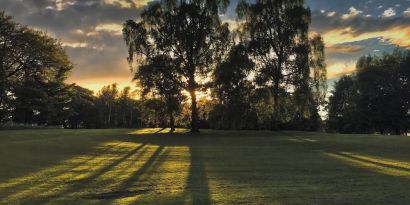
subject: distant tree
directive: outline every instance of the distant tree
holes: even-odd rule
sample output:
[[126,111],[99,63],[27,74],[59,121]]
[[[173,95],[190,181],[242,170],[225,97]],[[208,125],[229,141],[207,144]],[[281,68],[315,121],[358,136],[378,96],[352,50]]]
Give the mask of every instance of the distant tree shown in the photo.
[[93,91],[87,89],[76,85],[70,86],[70,92],[71,100],[68,105],[68,107],[72,113],[67,120],[66,127],[74,129],[81,128],[91,128],[96,127],[95,121],[98,121],[97,114],[95,108],[95,96],[93,95]]
[[335,87],[329,99],[328,118],[327,126],[329,130],[344,133],[353,133],[358,130],[357,126],[359,122],[363,120],[358,110],[357,99],[358,101],[358,92],[356,83],[354,77],[350,76],[345,76],[335,83],[334,87]]
[[410,82],[402,76],[400,70],[406,55],[402,52],[398,50],[390,54],[384,54],[381,56],[368,56],[360,58],[357,64],[357,76],[358,92],[360,93],[360,97],[358,101],[360,110],[364,114],[366,115],[373,130],[378,131],[383,134],[386,133],[402,134],[403,129],[405,129],[406,125],[407,113],[409,109],[406,104],[405,86]]
[[99,116],[100,122],[101,123],[99,126],[107,128],[108,127],[113,127],[114,125],[115,119],[114,119],[116,108],[116,104],[119,92],[117,86],[118,85],[114,83],[114,84],[106,86],[103,87],[97,94],[96,104]]
[[117,126],[120,127],[126,127],[130,128],[137,127],[141,127],[141,111],[142,109],[141,100],[137,100],[135,99],[135,95],[133,91],[131,91],[131,87],[125,87],[119,94],[119,96],[117,100],[118,107],[117,111],[118,113],[116,116],[118,117],[118,121]]
[[130,20],[125,23],[124,28],[124,35],[126,43],[129,48],[129,59],[131,63],[134,59],[144,61],[152,59],[158,56],[166,56],[173,64],[171,73],[175,74],[176,80],[175,85],[179,85],[181,89],[189,93],[191,100],[191,132],[199,132],[199,121],[196,92],[207,88],[206,80],[212,70],[220,59],[221,53],[225,52],[229,34],[228,24],[223,24],[218,16],[226,7],[229,2],[228,0],[197,0],[193,1],[167,0],[160,3],[154,3],[147,8],[141,15],[141,20],[137,22]]
[[407,51],[401,64],[399,71],[399,79],[401,83],[402,87],[400,94],[402,98],[402,105],[406,111],[405,110],[407,120],[402,123],[405,123],[402,131],[407,135],[410,129],[410,51]]
[[166,103],[160,99],[156,98],[150,98],[143,101],[143,110],[142,115],[143,123],[144,123],[146,127],[165,128],[167,123],[166,122],[166,118],[163,117],[167,114]]
[[350,133],[361,133],[378,132],[382,134],[406,134],[408,130],[410,109],[409,104],[409,67],[408,66],[409,52],[403,52],[398,50],[390,54],[388,53],[378,56],[365,56],[359,59],[357,63],[357,75],[350,77],[344,77],[336,83],[335,90],[329,100],[329,114],[328,125],[329,129],[341,132]]

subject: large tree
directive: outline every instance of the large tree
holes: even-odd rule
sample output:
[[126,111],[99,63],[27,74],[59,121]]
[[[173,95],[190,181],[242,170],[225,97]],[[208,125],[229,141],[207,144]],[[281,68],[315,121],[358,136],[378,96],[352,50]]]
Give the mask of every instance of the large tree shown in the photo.
[[[25,116],[32,118],[34,114],[39,116],[43,115],[41,123],[54,124],[61,120],[56,119],[62,117],[63,113],[61,111],[66,100],[64,96],[66,90],[64,82],[69,72],[73,67],[68,58],[64,49],[59,41],[53,38],[49,37],[46,33],[26,27],[12,21],[12,18],[1,12],[0,15],[0,113],[0,123],[7,115],[6,111],[10,109],[19,112],[20,117]],[[52,118],[44,116],[47,111],[57,115]],[[38,93],[25,104],[25,100],[30,94],[34,96],[34,93]],[[33,119],[22,119],[22,122],[34,122]],[[19,108],[14,107],[19,105],[23,105]],[[27,93],[31,89],[33,93]]]
[[197,92],[205,89],[208,84],[209,75],[214,67],[221,59],[222,53],[226,51],[226,44],[228,40],[229,33],[228,24],[223,24],[218,16],[225,9],[229,2],[228,0],[167,0],[150,5],[142,14],[140,21],[136,22],[132,20],[127,21],[124,26],[124,34],[125,40],[129,48],[129,59],[131,63],[135,58],[140,65],[146,65],[159,56],[165,56],[174,65],[169,67],[171,73],[175,74],[173,83],[189,93],[191,100],[191,132],[199,132],[199,122],[197,103]]
[[258,86],[267,88],[272,93],[273,101],[273,112],[271,117],[274,122],[282,119],[285,105],[281,105],[281,101],[285,101],[287,95],[292,92],[301,97],[294,97],[299,101],[300,107],[307,107],[311,100],[315,100],[319,101],[322,91],[317,90],[325,88],[326,69],[324,64],[323,43],[320,37],[316,37],[310,40],[308,36],[308,30],[310,23],[311,14],[309,9],[304,7],[304,0],[277,0],[273,1],[263,0],[256,0],[254,3],[250,4],[243,0],[238,4],[237,11],[241,23],[240,28],[242,32],[241,39],[246,42],[249,48],[250,54],[256,65],[256,82]]

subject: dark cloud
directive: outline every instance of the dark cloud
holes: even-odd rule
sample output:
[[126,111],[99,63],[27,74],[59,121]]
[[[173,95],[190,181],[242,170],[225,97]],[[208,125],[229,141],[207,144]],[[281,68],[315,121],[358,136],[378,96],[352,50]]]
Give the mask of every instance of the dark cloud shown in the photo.
[[[84,80],[102,78],[131,79],[132,77],[126,62],[126,49],[120,33],[120,25],[128,19],[136,19],[142,10],[140,2],[149,2],[145,0],[120,0],[110,1],[115,3],[108,4],[103,0],[0,0],[0,9],[13,16],[16,21],[29,26],[47,31],[52,35],[63,42],[71,59],[76,66],[72,74],[70,82],[79,82]],[[410,27],[410,17],[404,16],[404,11],[410,7],[410,0],[306,0],[306,5],[312,9],[312,24],[311,31],[321,33],[339,29],[352,28],[348,31],[352,36],[370,32],[385,31],[395,27]],[[328,46],[327,52],[330,63],[354,61],[358,56],[385,51],[390,51],[394,46],[380,38],[375,38],[352,43]],[[238,0],[232,0],[223,19],[232,21],[236,19],[235,11]],[[352,6],[362,13],[343,20],[343,15],[348,13]],[[389,8],[396,10],[396,15],[389,18],[381,18],[380,15]],[[100,84],[107,84],[112,82],[105,81]],[[251,3],[255,0],[246,0]],[[334,12],[333,16],[328,14]],[[366,18],[365,15],[372,15]],[[119,3],[120,1],[126,4]]]
[[335,14],[330,17],[328,12],[323,13],[319,11],[314,11],[312,14],[312,22],[311,29],[316,32],[326,32],[331,30],[342,29],[350,27],[352,32],[357,35],[361,33],[375,32],[380,31],[384,31],[394,27],[410,27],[410,18],[403,15],[398,15],[390,18],[376,17],[373,16],[369,17],[362,15],[353,16],[353,17],[345,19],[343,17],[344,14]]
[[61,40],[66,47],[67,52],[75,66],[70,81],[80,81],[86,79],[106,77],[106,76],[132,79],[132,75],[129,70],[126,61],[126,49],[122,37],[118,31],[104,29],[100,30],[96,29],[99,25],[117,26],[113,29],[120,29],[120,25],[128,19],[136,19],[141,11],[133,1],[126,0],[130,7],[124,7],[119,4],[108,4],[101,0],[63,0],[58,3],[54,0],[0,0],[0,9],[5,10],[8,15],[12,15],[16,21],[29,26],[47,31],[52,35]]
[[338,53],[353,54],[361,51],[365,48],[363,46],[357,45],[332,45],[325,48],[328,53]]

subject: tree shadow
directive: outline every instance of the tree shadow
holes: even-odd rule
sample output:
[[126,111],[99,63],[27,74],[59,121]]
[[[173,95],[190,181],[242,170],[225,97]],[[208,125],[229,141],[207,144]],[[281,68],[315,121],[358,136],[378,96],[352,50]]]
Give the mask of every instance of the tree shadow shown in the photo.
[[155,134],[159,133],[166,129],[167,128],[160,128],[159,130],[155,132]]
[[211,201],[208,179],[204,161],[203,157],[202,148],[197,145],[189,147],[190,153],[190,162],[191,162],[189,170],[187,182],[186,191],[190,196],[193,204],[212,204]]
[[83,189],[88,185],[97,179],[97,178],[113,169],[118,165],[128,159],[132,156],[138,153],[145,145],[146,144],[140,144],[140,145],[134,148],[127,153],[111,163],[96,171],[91,173],[90,175],[85,178],[74,181],[72,181],[73,185],[71,185],[66,189],[61,192],[58,192],[54,194],[49,195],[41,199],[42,204],[43,203],[47,203],[54,200],[68,195]]
[[[87,154],[85,159],[77,160],[79,161],[71,162],[63,161],[56,165],[52,167],[48,167],[36,173],[36,175],[31,175],[31,177],[25,177],[24,180],[20,180],[16,182],[13,182],[16,178],[11,179],[9,183],[5,182],[4,181],[5,185],[0,186],[1,190],[2,189],[14,190],[8,193],[10,194],[24,188],[29,182],[33,187],[38,184],[32,181],[36,181],[35,176],[42,175],[47,175],[48,180],[51,180],[60,176],[69,170],[73,170],[79,167],[83,166],[92,161],[97,157],[96,151],[92,151]],[[98,150],[98,153],[103,154],[107,153],[111,151],[115,151],[118,147],[119,143],[117,143],[112,146],[106,147],[102,150]]]
[[[173,200],[177,199],[177,202],[181,204],[184,202],[189,201],[193,204],[212,204],[210,193],[205,161],[203,151],[203,147],[201,143],[201,138],[188,132],[162,133],[157,132],[153,134],[144,134],[130,135],[130,142],[159,146],[160,148],[169,147],[187,147],[189,150],[189,161],[190,163],[185,188],[179,196],[175,196]],[[128,188],[133,182],[138,181],[138,174],[136,173],[135,177],[130,178],[127,186],[123,186]],[[139,204],[137,200],[135,204]]]
[[[91,155],[90,151],[94,151],[97,146],[114,140],[118,137],[126,136],[129,131],[121,130],[111,130],[107,132],[100,131],[78,130],[46,129],[47,130],[38,129],[40,130],[24,130],[0,131],[0,135],[6,133],[9,137],[2,138],[0,146],[6,158],[0,161],[0,167],[2,167],[2,173],[0,176],[0,185],[6,183],[11,179],[25,178],[27,176],[41,172],[46,168],[56,166],[68,160],[85,155]],[[52,155],[47,153],[52,151]],[[19,163],[14,163],[15,160]]]
[[392,176],[410,177],[410,164],[404,162],[391,159],[380,159],[377,157],[369,155],[363,155],[354,153],[338,152],[328,152],[323,154],[345,162],[357,167],[363,168],[367,170],[376,172]]
[[156,169],[161,164],[160,161],[166,160],[166,154],[160,154],[164,151],[164,146],[159,146],[144,164],[127,179],[121,183],[115,191],[100,193],[89,196],[87,198],[93,199],[106,200],[110,200],[103,203],[108,203],[112,200],[121,198],[130,197],[137,195],[144,194],[152,190],[148,188],[139,189],[132,186],[138,183],[143,175],[149,173],[146,171]]

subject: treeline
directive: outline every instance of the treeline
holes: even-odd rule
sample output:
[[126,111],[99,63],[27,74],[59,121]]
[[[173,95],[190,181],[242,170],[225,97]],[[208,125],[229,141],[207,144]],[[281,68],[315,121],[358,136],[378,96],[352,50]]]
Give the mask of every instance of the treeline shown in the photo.
[[[328,103],[326,101],[327,86],[324,44],[320,36],[309,37],[310,10],[304,7],[303,1],[278,0],[274,1],[257,0],[250,4],[240,0],[237,9],[238,21],[231,25],[222,21],[220,17],[229,5],[229,1],[211,0],[186,1],[174,0],[153,2],[142,12],[138,21],[129,20],[124,23],[123,33],[125,42],[128,47],[128,57],[139,91],[133,91],[129,86],[120,91],[115,84],[106,86],[96,93],[76,85],[69,85],[64,82],[73,68],[60,42],[49,37],[46,33],[28,28],[12,21],[11,17],[0,12],[0,124],[13,123],[64,127],[69,128],[123,128],[156,127],[190,127],[192,132],[198,132],[200,128],[225,129],[261,129],[276,130],[285,129],[314,131],[326,129],[332,131],[347,133],[371,133],[375,132],[400,134],[407,133],[409,126],[409,67],[409,52],[398,52],[381,56],[369,56],[361,58],[357,64],[358,74],[344,77],[337,82]],[[328,119],[323,123],[320,113],[327,105]]]
[[[1,123],[12,122],[27,124],[52,125],[74,128],[84,127],[89,128],[163,126],[189,126],[192,132],[197,132],[201,128],[230,129],[286,129],[319,130],[322,124],[318,111],[324,102],[326,90],[326,71],[323,41],[319,35],[309,38],[310,10],[304,7],[303,1],[257,1],[251,5],[242,0],[237,6],[238,20],[235,24],[224,23],[220,18],[228,6],[230,1],[208,0],[190,1],[166,0],[153,3],[146,7],[138,21],[130,20],[124,23],[123,35],[129,52],[128,58],[135,71],[134,79],[142,89],[140,101],[130,97],[130,88],[119,92],[115,85],[106,86],[95,95],[90,91],[75,85],[66,85],[64,82],[73,66],[68,60],[61,43],[39,31],[33,30],[12,21],[10,17],[1,13],[0,63],[1,67],[0,101]],[[198,99],[199,92],[206,92],[205,97]]]
[[[143,89],[143,96],[154,96],[163,101],[167,111],[170,127],[174,126],[174,117],[181,115],[181,107],[186,99],[190,107],[190,126],[192,132],[197,132],[199,128],[205,126],[217,129],[286,129],[319,130],[322,124],[318,111],[324,102],[326,91],[326,70],[324,50],[324,44],[320,36],[309,37],[308,32],[311,19],[310,9],[304,7],[304,1],[290,1],[286,0],[274,1],[257,0],[251,4],[241,0],[237,7],[238,21],[232,24],[225,23],[220,19],[230,2],[226,0],[206,0],[192,1],[166,0],[152,3],[144,9],[138,21],[128,20],[123,27],[124,39],[128,47],[129,61],[135,71],[135,79]],[[210,108],[205,117],[200,115],[201,109],[198,105],[198,92],[208,92]]]
[[335,88],[329,100],[328,119],[327,127],[329,131],[335,131],[345,133],[373,133],[377,132],[381,134],[407,134],[410,127],[410,51],[400,51],[398,50],[390,54],[384,54],[380,56],[367,56],[360,58],[357,64],[357,74],[343,77],[335,84]]

